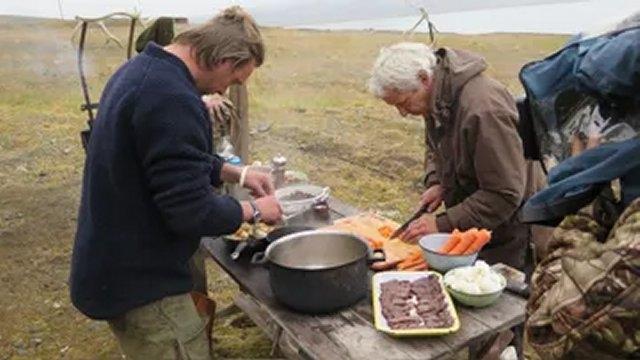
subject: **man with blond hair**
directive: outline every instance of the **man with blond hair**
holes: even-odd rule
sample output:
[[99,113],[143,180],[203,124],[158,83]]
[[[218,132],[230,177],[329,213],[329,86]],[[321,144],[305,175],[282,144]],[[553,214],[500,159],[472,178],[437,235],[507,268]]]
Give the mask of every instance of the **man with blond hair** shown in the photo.
[[[189,294],[193,286],[188,261],[199,245],[201,237],[233,233],[243,221],[275,222],[281,218],[281,209],[273,194],[274,190],[271,178],[263,173],[229,165],[214,155],[208,111],[201,100],[202,93],[223,93],[230,84],[242,84],[264,60],[264,45],[258,28],[252,17],[237,6],[227,9],[207,23],[178,35],[171,44],[163,48],[154,43],[148,44],[142,53],[123,65],[110,79],[102,95],[101,106],[89,141],[75,244],[73,252],[70,282],[72,303],[89,318],[107,320],[126,357],[132,359],[209,359],[211,355],[206,323],[200,316]],[[237,182],[251,190],[257,201],[239,202],[230,197],[216,195],[212,189],[223,182]]]
[[[521,141],[517,131],[518,115],[514,99],[504,86],[484,74],[487,65],[481,57],[466,51],[443,48],[433,51],[429,46],[419,43],[401,43],[382,49],[374,65],[369,84],[370,91],[377,97],[396,108],[402,116],[411,115],[424,116],[426,144],[424,190],[420,205],[427,208],[428,213],[413,222],[400,237],[408,241],[415,241],[422,235],[438,232],[450,232],[454,229],[487,228],[493,232],[493,238],[479,256],[491,263],[502,262],[520,269],[524,268],[524,256],[530,236],[530,228],[516,221],[516,213],[523,201],[536,190],[540,183],[533,181],[532,171],[525,162]],[[436,216],[432,214],[443,202],[447,209]]]

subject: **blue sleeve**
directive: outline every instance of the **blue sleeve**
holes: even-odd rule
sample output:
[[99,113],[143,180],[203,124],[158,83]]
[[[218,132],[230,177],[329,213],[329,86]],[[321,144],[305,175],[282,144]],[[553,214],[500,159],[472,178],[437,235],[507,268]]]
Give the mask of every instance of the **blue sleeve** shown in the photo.
[[200,105],[188,96],[162,99],[154,94],[150,94],[143,98],[142,94],[133,115],[133,128],[135,136],[137,155],[140,158],[150,194],[169,228],[180,236],[191,237],[212,236],[232,233],[240,226],[242,219],[242,210],[239,203],[231,197],[218,195],[213,192],[212,183],[220,181],[221,160],[210,154],[210,131],[208,123],[201,110]]
[[224,161],[220,156],[216,155],[213,156],[212,166],[212,170],[210,174],[211,185],[215,186],[216,187],[220,187],[223,183],[221,179],[221,174],[222,166],[224,165]]

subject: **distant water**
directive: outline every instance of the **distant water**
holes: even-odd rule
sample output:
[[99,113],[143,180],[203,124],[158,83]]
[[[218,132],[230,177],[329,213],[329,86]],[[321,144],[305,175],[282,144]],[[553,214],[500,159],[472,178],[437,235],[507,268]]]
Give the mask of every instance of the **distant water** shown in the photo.
[[[440,31],[468,34],[503,32],[574,34],[586,30],[597,29],[640,10],[640,0],[592,0],[578,3],[566,3],[517,7],[438,14],[431,15],[431,20]],[[419,15],[407,17],[397,17],[333,23],[291,26],[297,28],[327,30],[364,30],[368,29],[404,31],[410,29],[419,18]],[[426,27],[423,23],[417,31],[426,31]]]

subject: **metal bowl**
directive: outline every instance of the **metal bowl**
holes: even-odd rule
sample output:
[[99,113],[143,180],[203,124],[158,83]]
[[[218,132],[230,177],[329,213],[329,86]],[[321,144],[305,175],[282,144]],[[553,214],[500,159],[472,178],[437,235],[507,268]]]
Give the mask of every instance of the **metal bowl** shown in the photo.
[[478,257],[478,253],[466,255],[453,255],[443,254],[437,251],[449,238],[452,235],[448,233],[436,233],[423,236],[419,241],[419,244],[422,250],[423,256],[431,269],[432,268],[443,273],[449,270],[459,267],[472,265]]

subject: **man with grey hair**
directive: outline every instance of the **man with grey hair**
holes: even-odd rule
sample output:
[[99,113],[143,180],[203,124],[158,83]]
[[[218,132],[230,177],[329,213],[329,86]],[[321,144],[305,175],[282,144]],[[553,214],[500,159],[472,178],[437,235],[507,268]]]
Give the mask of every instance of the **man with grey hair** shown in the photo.
[[[395,106],[402,116],[411,115],[424,116],[426,144],[424,190],[420,205],[426,207],[428,213],[411,223],[400,237],[407,241],[415,241],[422,235],[438,232],[449,232],[454,229],[487,228],[493,232],[493,240],[480,252],[480,257],[491,263],[502,262],[520,269],[524,268],[524,255],[530,236],[529,227],[517,222],[516,213],[523,201],[537,190],[538,185],[530,181],[517,128],[518,115],[513,97],[504,86],[484,74],[487,65],[481,57],[466,51],[442,48],[434,52],[429,46],[419,43],[400,43],[382,49],[374,65],[369,84],[370,92],[390,105]],[[435,216],[430,214],[445,203],[446,210]]]

